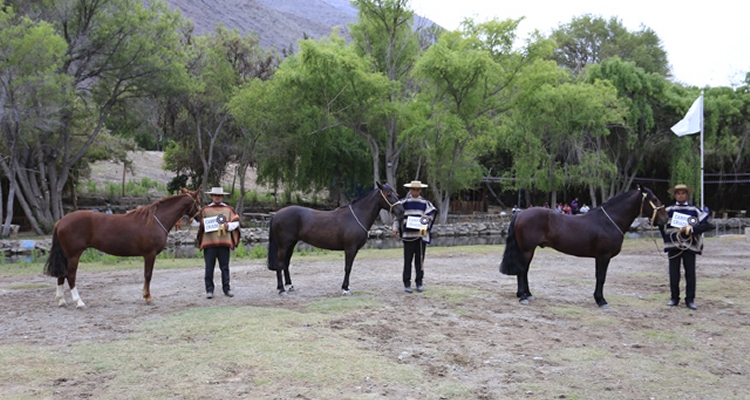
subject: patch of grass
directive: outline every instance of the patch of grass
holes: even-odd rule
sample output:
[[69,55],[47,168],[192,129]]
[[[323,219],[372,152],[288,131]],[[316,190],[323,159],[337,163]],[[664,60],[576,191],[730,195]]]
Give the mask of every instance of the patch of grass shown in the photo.
[[36,283],[38,284],[19,284],[7,286],[6,285],[5,289],[14,290],[35,289],[45,288],[49,288],[52,286],[48,284],[40,284]]
[[662,331],[646,330],[642,330],[638,332],[643,336],[644,340],[652,343],[663,344],[681,344],[683,345],[690,344],[690,342],[676,333],[671,331]]
[[423,296],[434,299],[438,299],[445,302],[453,304],[459,304],[471,297],[478,296],[486,296],[491,294],[489,292],[473,288],[458,286],[444,286],[438,285],[436,286],[432,286],[422,294]]
[[306,308],[310,311],[327,314],[339,313],[366,308],[383,306],[380,302],[375,301],[368,297],[360,295],[353,295],[351,296],[345,296],[329,298],[314,302],[309,304]]
[[248,254],[248,257],[252,259],[266,259],[268,255],[268,250],[265,246],[259,245],[253,247]]
[[[347,330],[334,330],[327,327],[325,315],[318,313],[300,313],[286,310],[251,307],[218,307],[191,309],[166,318],[147,321],[139,331],[113,342],[80,342],[67,346],[54,347],[15,345],[1,345],[0,377],[5,395],[12,398],[65,396],[61,390],[72,390],[64,382],[73,381],[79,390],[89,387],[94,398],[114,398],[126,393],[128,398],[168,399],[188,395],[192,398],[237,397],[238,393],[276,392],[281,397],[330,398],[371,398],[366,393],[355,391],[367,381],[375,383],[386,382],[391,389],[407,390],[426,381],[423,372],[416,367],[386,358],[368,349],[355,339],[350,338],[351,332]],[[446,384],[446,389],[462,392],[459,384]],[[285,391],[290,387],[305,388],[302,393]]]

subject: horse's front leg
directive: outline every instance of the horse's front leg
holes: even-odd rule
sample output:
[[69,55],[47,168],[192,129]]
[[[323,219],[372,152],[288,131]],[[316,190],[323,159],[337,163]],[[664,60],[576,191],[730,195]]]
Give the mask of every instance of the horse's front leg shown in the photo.
[[596,286],[594,294],[595,301],[599,307],[605,309],[609,308],[608,304],[603,295],[603,288],[606,278],[608,267],[610,260],[609,256],[596,257]]
[[351,293],[349,286],[350,275],[354,259],[359,249],[355,248],[356,249],[349,249],[345,250],[345,274],[344,279],[342,285],[342,295],[350,295]]
[[151,304],[154,299],[150,292],[150,284],[152,277],[153,272],[153,268],[155,263],[156,254],[149,254],[144,256],[144,276],[143,297],[147,304]]

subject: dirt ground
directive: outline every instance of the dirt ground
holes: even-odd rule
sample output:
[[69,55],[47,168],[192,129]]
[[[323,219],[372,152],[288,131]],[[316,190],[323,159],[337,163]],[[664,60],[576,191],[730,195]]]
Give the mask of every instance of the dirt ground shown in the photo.
[[[355,260],[351,286],[354,293],[364,292],[387,307],[360,309],[356,318],[332,319],[331,328],[358,329],[370,349],[422,369],[428,378],[425,387],[450,379],[472,387],[475,398],[712,398],[712,384],[722,388],[722,398],[743,398],[750,384],[750,292],[749,242],[739,237],[708,240],[703,257],[698,258],[697,311],[668,306],[667,258],[651,244],[625,251],[611,261],[604,294],[611,306],[607,311],[597,308],[593,300],[594,260],[567,256],[548,249],[538,250],[529,277],[535,300],[526,306],[517,303],[515,278],[497,272],[503,246],[498,246],[496,253],[467,254],[466,246],[447,250],[427,249],[425,293],[406,294],[401,289],[399,257],[362,257]],[[266,269],[264,261],[232,261],[231,272],[235,298],[221,296],[207,301],[203,290],[201,261],[191,268],[158,270],[158,261],[151,288],[156,303],[147,307],[141,299],[142,271],[84,272],[78,275],[78,289],[88,309],[57,308],[53,279],[40,274],[0,276],[0,301],[5,308],[0,317],[0,344],[64,345],[79,341],[109,342],[136,331],[145,320],[159,318],[188,308],[241,305],[297,310],[314,301],[340,296],[342,261],[308,261],[293,257],[291,274],[297,291],[282,297],[275,292],[275,275]],[[649,361],[641,376],[620,376],[616,363],[636,363]],[[410,393],[380,393],[377,387],[371,389],[374,398],[425,398],[419,387]],[[690,341],[669,341],[657,333],[689,332]],[[685,373],[684,386],[673,387],[668,373]],[[607,361],[599,365],[595,352],[585,357],[587,347],[608,353]],[[468,297],[450,298],[456,288],[470,288]],[[693,352],[701,354],[700,361],[686,355]],[[268,393],[256,393],[258,398],[275,397]]]

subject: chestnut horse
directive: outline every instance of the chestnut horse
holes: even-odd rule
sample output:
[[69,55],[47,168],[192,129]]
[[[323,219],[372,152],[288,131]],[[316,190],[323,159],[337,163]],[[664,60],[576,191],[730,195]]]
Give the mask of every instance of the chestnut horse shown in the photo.
[[149,303],[154,300],[150,292],[150,283],[156,257],[165,247],[169,231],[177,221],[185,215],[195,218],[201,210],[200,189],[192,191],[182,188],[180,194],[161,199],[148,206],[140,207],[125,214],[108,214],[89,211],[75,211],[58,220],[54,229],[49,257],[46,263],[44,273],[57,278],[56,300],[59,306],[67,305],[64,296],[64,282],[67,278],[72,297],[78,309],[85,307],[76,287],[76,275],[80,256],[87,248],[92,247],[105,253],[117,256],[144,256],[144,275],[143,298]]
[[640,187],[619,195],[587,213],[575,215],[565,215],[546,208],[538,207],[525,210],[515,216],[510,224],[504,253],[499,272],[508,275],[516,275],[518,287],[517,296],[522,304],[526,304],[533,299],[528,282],[528,269],[537,246],[550,247],[569,255],[594,258],[596,262],[596,286],[593,298],[600,307],[607,308],[607,303],[603,295],[603,289],[610,260],[620,253],[625,233],[638,215],[648,215],[650,223],[662,226],[667,223],[668,215],[661,202],[650,189]]
[[280,295],[286,292],[282,277],[282,271],[289,290],[294,290],[289,273],[290,260],[298,241],[303,241],[313,246],[324,249],[345,251],[345,275],[342,286],[343,295],[350,294],[349,279],[353,261],[358,251],[367,241],[370,228],[378,216],[380,210],[384,209],[395,213],[397,218],[402,218],[404,210],[395,192],[386,184],[377,183],[377,188],[357,199],[347,206],[343,206],[331,211],[321,211],[298,206],[289,206],[278,211],[270,220],[267,267],[271,270],[275,270],[277,277],[277,288]]

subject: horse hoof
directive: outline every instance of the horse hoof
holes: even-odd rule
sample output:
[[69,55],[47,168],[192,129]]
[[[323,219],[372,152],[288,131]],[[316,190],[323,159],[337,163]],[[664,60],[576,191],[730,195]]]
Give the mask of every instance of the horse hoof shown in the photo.
[[58,303],[58,307],[65,307],[67,306],[67,302],[63,299],[59,299]]
[[86,307],[86,306],[83,302],[79,302],[76,306],[77,309],[85,309]]
[[290,292],[294,291],[295,289],[293,285],[290,285],[287,290]]
[[534,299],[534,297],[532,296],[527,296],[527,300],[529,301],[533,301]]
[[150,305],[153,304],[154,300],[154,298],[150,296],[147,298],[145,298],[145,300],[146,304]]
[[280,290],[278,294],[280,295],[278,296],[282,296],[287,295],[287,292],[284,290]]
[[523,305],[528,305],[529,303],[528,299],[522,299],[518,301],[520,302],[519,303]]
[[599,306],[601,310],[602,309],[608,309],[610,308],[608,304],[604,303],[606,304],[603,304]]
[[342,291],[342,295],[344,296],[348,296],[351,295],[351,291],[348,289],[346,289]]

